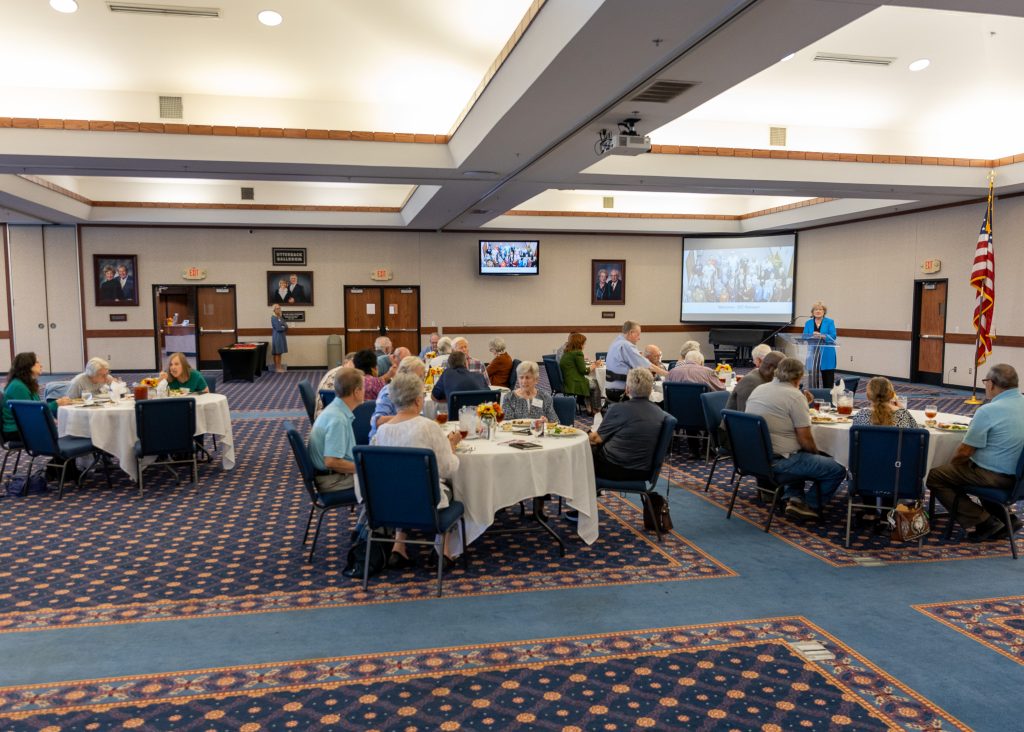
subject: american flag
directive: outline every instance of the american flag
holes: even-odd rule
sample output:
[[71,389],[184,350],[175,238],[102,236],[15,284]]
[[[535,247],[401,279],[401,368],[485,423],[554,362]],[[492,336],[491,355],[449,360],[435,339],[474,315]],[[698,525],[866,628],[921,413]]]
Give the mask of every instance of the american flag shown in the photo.
[[992,349],[992,321],[994,310],[995,288],[994,290],[995,269],[992,227],[993,199],[993,182],[990,178],[987,208],[978,237],[970,283],[977,293],[973,321],[977,336],[976,364],[980,366],[985,362]]

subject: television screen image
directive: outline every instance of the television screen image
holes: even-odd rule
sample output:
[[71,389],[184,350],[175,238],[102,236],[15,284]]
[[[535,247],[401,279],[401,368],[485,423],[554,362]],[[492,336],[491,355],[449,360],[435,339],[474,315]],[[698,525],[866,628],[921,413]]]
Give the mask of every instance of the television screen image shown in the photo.
[[688,237],[684,239],[682,276],[681,321],[688,322],[755,323],[778,324],[789,322],[793,316],[796,252],[796,234],[748,237]]
[[539,241],[491,241],[481,240],[479,247],[479,270],[481,275],[504,275],[508,276],[537,275],[539,271]]

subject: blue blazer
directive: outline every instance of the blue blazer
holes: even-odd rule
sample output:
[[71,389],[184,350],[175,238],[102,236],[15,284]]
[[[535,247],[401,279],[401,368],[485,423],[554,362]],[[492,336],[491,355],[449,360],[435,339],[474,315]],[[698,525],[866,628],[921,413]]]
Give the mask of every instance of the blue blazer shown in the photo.
[[[825,336],[821,346],[820,371],[835,370],[837,362],[835,344],[837,338],[834,320],[826,316],[822,318],[820,333]],[[812,337],[814,333],[814,321],[812,317],[805,324],[803,331],[803,337],[808,338]],[[813,346],[810,346],[808,354],[808,359],[805,365],[810,372],[813,355]]]

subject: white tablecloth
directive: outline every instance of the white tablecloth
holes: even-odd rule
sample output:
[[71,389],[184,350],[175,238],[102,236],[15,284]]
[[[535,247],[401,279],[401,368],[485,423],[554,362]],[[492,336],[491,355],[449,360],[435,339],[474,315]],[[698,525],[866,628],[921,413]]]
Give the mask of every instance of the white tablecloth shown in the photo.
[[[840,424],[812,424],[812,434],[817,448],[832,455],[834,459],[845,467],[849,466],[849,432],[852,425],[848,423]],[[952,432],[935,429],[929,429],[930,436],[927,463],[928,469],[948,463],[962,442],[965,432]],[[940,413],[936,418],[938,422],[967,422],[968,418],[958,415]],[[922,411],[911,410],[911,413],[921,426],[926,418]]]
[[[605,396],[606,384],[606,367],[601,367],[592,369],[588,377],[594,381],[598,387],[600,395]],[[664,398],[663,393],[663,382],[657,379],[654,384],[654,388],[649,398],[652,401],[658,403],[662,402]]]
[[[550,493],[564,497],[569,506],[579,511],[578,534],[588,544],[592,544],[599,536],[595,477],[589,441],[586,436],[533,438],[499,431],[497,441],[467,440],[463,444],[472,448],[472,452],[459,453],[460,466],[453,480],[454,497],[465,505],[467,543],[471,543],[490,526],[497,511],[522,501]],[[543,444],[543,450],[519,450],[504,444],[513,439],[527,439]]]
[[[108,403],[100,407],[63,406],[58,409],[58,435],[90,438],[96,447],[118,458],[121,468],[133,479],[137,479],[137,463],[134,454],[134,446],[138,438],[135,415],[135,402],[131,398],[116,404]],[[196,399],[196,435],[209,433],[218,436],[223,469],[233,469],[235,462],[230,414],[226,396],[217,393],[183,397]]]

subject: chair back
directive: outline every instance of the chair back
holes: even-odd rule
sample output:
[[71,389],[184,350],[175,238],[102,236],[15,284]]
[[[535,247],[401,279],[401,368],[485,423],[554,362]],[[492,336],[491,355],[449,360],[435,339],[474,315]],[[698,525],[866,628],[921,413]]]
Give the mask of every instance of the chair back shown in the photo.
[[48,406],[45,402],[32,400],[11,400],[7,402],[11,410],[26,450],[30,456],[55,456],[59,454],[58,436],[55,422]]
[[309,456],[305,442],[292,422],[285,422],[287,437],[300,472],[302,481],[313,502],[318,503],[318,492],[314,479],[316,471]]
[[375,410],[376,404],[376,400],[369,400],[357,405],[353,412],[354,417],[353,426],[356,445],[368,445],[371,426],[370,420]]
[[705,425],[712,447],[717,450],[720,446],[718,436],[718,429],[722,421],[722,414],[729,397],[729,393],[725,391],[707,392],[700,395],[701,406],[704,415]]
[[563,381],[560,367],[554,356],[545,355],[543,357],[543,363],[548,380],[552,393],[563,393]]
[[761,416],[723,408],[722,413],[732,450],[735,469],[742,475],[750,475],[764,478],[775,483],[772,467],[773,452],[770,435],[766,420]]
[[71,383],[70,381],[52,381],[44,384],[43,401],[55,400],[66,395]]
[[517,369],[521,363],[521,359],[513,359],[510,373],[508,379],[508,389],[513,390],[516,388],[518,379]]
[[677,420],[670,414],[666,414],[663,420],[661,428],[652,458],[652,467],[651,474],[648,480],[651,490],[656,487],[664,461],[670,447],[672,437],[677,425]]
[[678,427],[682,429],[705,429],[705,418],[700,396],[707,391],[707,386],[702,384],[679,382],[665,382],[663,408],[677,420]]
[[929,434],[926,429],[903,429],[895,427],[870,425],[855,425],[850,428],[849,465],[850,477],[849,490],[851,494],[872,497],[891,497],[895,500],[904,499],[918,499],[922,496],[927,465]]
[[321,389],[318,393],[322,407],[325,408],[336,398],[336,391],[329,389]]
[[1024,451],[1023,449],[1019,458],[1016,471],[1016,481],[1006,501],[1007,504],[1016,503],[1024,499]]
[[811,393],[815,400],[820,400],[825,402],[831,404],[831,389],[827,388],[811,388],[807,390]]
[[571,426],[575,423],[576,402],[575,398],[571,396],[559,395],[553,396],[553,405],[558,418],[559,424],[567,426]]
[[679,360],[667,360],[663,362],[664,368],[670,372],[677,364]]
[[195,452],[196,412],[196,400],[191,398],[165,398],[149,400],[137,401],[135,405],[136,426],[142,456],[176,453],[184,453],[191,454]]
[[476,406],[480,404],[489,402],[500,403],[501,392],[498,390],[469,390],[465,391],[456,391],[449,394],[447,399],[449,419],[457,422],[460,409],[465,406]]
[[218,381],[217,380],[217,376],[213,375],[203,375],[207,383],[208,392],[212,394],[217,393],[216,389]]
[[316,398],[313,385],[302,379],[298,384],[298,388],[302,402],[307,412],[308,417],[311,424],[315,421],[316,402]]
[[595,358],[602,361],[606,359],[607,355],[607,352],[596,352],[595,354]]
[[856,393],[860,380],[860,376],[842,376],[836,375],[835,382],[837,385],[841,379],[844,382],[845,390],[849,391],[852,393]]
[[440,483],[435,453],[427,448],[359,446],[353,448],[353,458],[370,529],[379,527],[412,529],[437,533],[441,531],[437,507],[440,497]]

